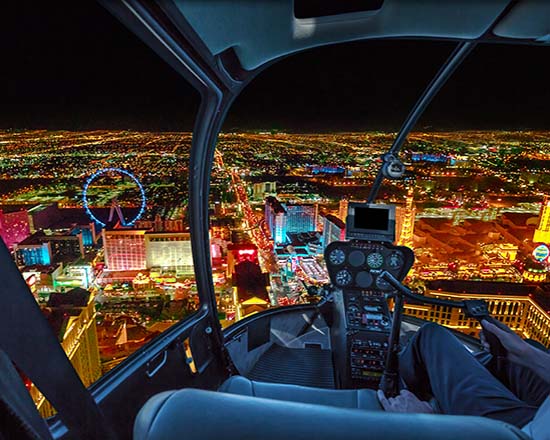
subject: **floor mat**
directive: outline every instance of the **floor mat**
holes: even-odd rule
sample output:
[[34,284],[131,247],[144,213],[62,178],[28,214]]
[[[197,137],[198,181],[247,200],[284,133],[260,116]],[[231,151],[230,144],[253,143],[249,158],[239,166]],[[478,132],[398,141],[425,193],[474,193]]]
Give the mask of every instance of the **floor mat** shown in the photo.
[[291,349],[274,344],[258,361],[247,377],[252,380],[275,383],[283,383],[322,388],[335,388],[334,379],[332,358],[330,350],[323,350],[318,347],[309,347],[301,349]]

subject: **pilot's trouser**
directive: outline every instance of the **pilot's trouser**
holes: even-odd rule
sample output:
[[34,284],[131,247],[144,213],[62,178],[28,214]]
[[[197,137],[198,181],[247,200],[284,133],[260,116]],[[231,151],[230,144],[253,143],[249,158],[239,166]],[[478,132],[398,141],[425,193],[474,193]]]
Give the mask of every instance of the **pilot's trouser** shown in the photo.
[[421,399],[428,400],[433,395],[444,414],[483,416],[503,421],[521,427],[528,423],[534,416],[538,408],[550,392],[550,386],[530,370],[509,362],[505,362],[505,371],[499,373],[506,385],[494,377],[458,340],[451,332],[439,325],[431,323],[425,325],[416,333],[400,356],[400,373],[408,388]]

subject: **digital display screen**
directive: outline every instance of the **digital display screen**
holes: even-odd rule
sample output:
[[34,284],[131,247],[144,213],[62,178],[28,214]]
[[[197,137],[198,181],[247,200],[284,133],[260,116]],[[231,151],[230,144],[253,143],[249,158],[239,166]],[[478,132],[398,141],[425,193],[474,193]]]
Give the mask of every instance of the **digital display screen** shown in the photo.
[[382,241],[391,242],[395,241],[395,206],[384,204],[372,204],[360,202],[350,202],[348,206],[348,215],[346,219],[346,239],[357,240]]
[[389,228],[389,210],[376,208],[362,207],[355,207],[354,228],[387,231]]

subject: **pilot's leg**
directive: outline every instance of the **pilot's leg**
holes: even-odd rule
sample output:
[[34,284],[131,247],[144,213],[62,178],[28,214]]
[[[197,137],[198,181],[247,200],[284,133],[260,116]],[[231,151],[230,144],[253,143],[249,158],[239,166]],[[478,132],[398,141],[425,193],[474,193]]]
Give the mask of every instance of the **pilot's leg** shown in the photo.
[[435,397],[443,413],[448,414],[482,416],[504,421],[517,426],[522,427],[532,419],[537,410],[536,406],[523,402],[500,382],[483,366],[479,363],[451,332],[439,325],[431,323],[422,327],[412,339],[400,357],[400,373],[408,388],[420,398],[426,400],[431,394]]
[[503,361],[502,371],[495,373],[498,378],[521,400],[533,406],[540,406],[550,394],[550,384],[545,381],[528,368],[519,365],[508,361]]

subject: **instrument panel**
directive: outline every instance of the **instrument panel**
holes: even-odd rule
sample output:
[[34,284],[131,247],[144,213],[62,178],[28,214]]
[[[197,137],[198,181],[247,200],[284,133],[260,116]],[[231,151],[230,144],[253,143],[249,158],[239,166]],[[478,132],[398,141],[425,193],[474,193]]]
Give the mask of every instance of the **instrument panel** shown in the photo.
[[335,343],[345,355],[344,363],[347,372],[342,381],[343,387],[366,387],[377,388],[384,369],[385,362],[388,352],[389,337],[392,327],[392,320],[386,297],[394,288],[380,276],[385,270],[401,281],[406,276],[414,261],[414,255],[411,249],[401,246],[395,246],[386,242],[357,241],[333,242],[325,249],[325,259],[332,285],[337,288],[341,299],[342,328],[345,338]]
[[346,291],[344,294],[344,300],[346,315],[347,328],[350,329],[364,330],[378,332],[389,332],[391,325],[391,320],[386,299],[382,293],[378,291]]
[[384,280],[377,276],[384,271],[389,271],[397,280],[402,280],[410,269],[414,261],[414,254],[409,248],[401,246],[395,246],[387,243],[377,242],[349,241],[351,242],[333,242],[325,249],[325,259],[332,284],[337,287],[344,289],[373,289],[383,291],[391,290],[391,286]]

